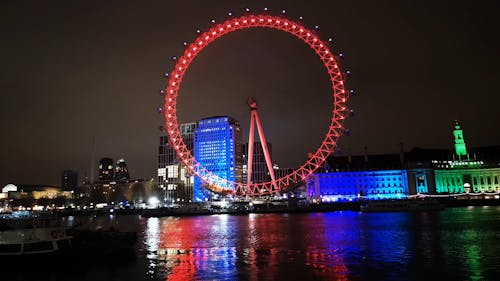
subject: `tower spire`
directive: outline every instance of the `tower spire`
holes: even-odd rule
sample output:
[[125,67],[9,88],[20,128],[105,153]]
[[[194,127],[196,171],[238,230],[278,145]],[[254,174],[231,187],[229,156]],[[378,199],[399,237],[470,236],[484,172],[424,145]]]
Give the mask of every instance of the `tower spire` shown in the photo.
[[459,157],[459,161],[461,158],[461,156],[465,156],[467,155],[466,144],[463,135],[463,131],[458,121],[459,120],[454,120],[454,128],[453,132],[454,138],[454,146],[456,155]]

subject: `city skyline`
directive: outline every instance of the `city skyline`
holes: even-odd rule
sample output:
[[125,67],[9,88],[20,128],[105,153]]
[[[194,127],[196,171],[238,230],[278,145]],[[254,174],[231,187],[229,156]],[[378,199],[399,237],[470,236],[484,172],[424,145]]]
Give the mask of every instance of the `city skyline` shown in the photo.
[[[6,63],[1,75],[3,87],[1,129],[7,136],[2,139],[1,183],[59,183],[61,170],[77,170],[81,178],[88,173],[93,136],[96,140],[96,157],[126,158],[131,174],[137,178],[155,178],[157,144],[162,117],[154,111],[163,103],[158,93],[166,81],[161,75],[173,67],[171,57],[181,55],[184,40],[189,42],[195,38],[197,28],[208,30],[212,17],[219,22],[227,18],[228,11],[243,15],[246,5],[223,1],[216,6],[201,2],[178,3],[179,7],[157,2],[137,8],[134,1],[120,1],[120,5],[100,4],[98,9],[84,2],[56,3],[2,3],[3,18],[9,23],[2,48]],[[494,80],[499,75],[498,38],[495,34],[495,16],[499,6],[492,3],[429,3],[407,4],[387,2],[380,4],[325,3],[314,1],[306,4],[274,3],[267,7],[277,15],[284,7],[292,20],[304,15],[304,25],[312,28],[318,23],[320,38],[334,37],[333,51],[346,54],[341,67],[354,73],[346,84],[357,91],[347,105],[355,110],[355,116],[344,123],[353,135],[341,137],[340,146],[345,153],[361,154],[366,145],[369,153],[389,153],[398,151],[400,141],[407,147],[451,148],[453,137],[450,132],[454,119],[459,119],[466,132],[464,137],[472,147],[500,144],[500,132],[490,127],[500,121],[496,113],[498,87]],[[276,162],[286,166],[293,166],[304,161],[307,153],[316,149],[324,136],[331,112],[328,85],[324,70],[313,53],[302,43],[286,35],[270,31],[251,30],[228,36],[215,43],[197,58],[184,80],[179,99],[179,120],[185,122],[216,115],[231,115],[240,121],[246,137],[250,115],[245,103],[247,96],[255,96],[259,102],[264,130],[273,147]],[[254,11],[263,11],[264,4],[247,5]],[[200,6],[201,13],[187,7],[194,4]]]

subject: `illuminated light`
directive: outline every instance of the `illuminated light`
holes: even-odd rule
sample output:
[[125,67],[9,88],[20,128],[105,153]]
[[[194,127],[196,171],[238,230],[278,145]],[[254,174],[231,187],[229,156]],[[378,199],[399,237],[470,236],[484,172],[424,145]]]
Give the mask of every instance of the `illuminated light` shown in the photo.
[[247,20],[244,20],[243,23],[247,23]]
[[207,36],[206,35],[205,40],[208,40],[209,38],[209,36]]
[[202,45],[203,43],[201,40],[198,44],[198,45]]
[[171,95],[174,91],[172,90],[170,90]]
[[150,197],[148,200],[148,204],[152,206],[157,206],[160,202],[158,198],[156,197]]
[[297,27],[294,25],[292,25],[292,28],[295,29]]
[[224,30],[221,26],[221,28],[219,28],[219,31],[223,31]]
[[169,75],[169,73],[165,73],[164,76],[164,77],[168,77]]
[[232,12],[228,12],[228,15],[231,16],[232,16]]
[[183,64],[187,63],[186,62],[186,60],[183,60]]
[[175,86],[176,83],[174,82],[172,82],[172,86]]
[[232,26],[229,24],[228,23],[227,28],[230,28]]
[[264,11],[268,11],[268,8],[266,7],[265,6]]
[[303,17],[301,16],[300,15],[299,20],[303,20]]
[[201,30],[199,29],[196,30],[197,33],[201,33]]
[[[328,71],[329,69],[330,82],[333,87],[333,95],[336,102],[330,127],[327,133],[327,137],[318,150],[327,152],[332,151],[336,144],[337,139],[342,131],[342,123],[337,121],[344,119],[348,115],[342,116],[341,114],[339,101],[345,102],[345,91],[339,86],[345,84],[339,81],[343,79],[343,72],[338,71],[339,66],[335,62],[335,57],[328,53],[332,53],[324,47],[323,41],[319,38],[309,29],[301,25],[303,24],[295,25],[293,21],[289,21],[267,16],[249,15],[229,21],[222,25],[218,25],[210,31],[203,34],[189,46],[193,52],[190,52],[191,55],[186,54],[189,59],[185,63],[183,67],[187,68],[187,62],[190,62],[197,54],[201,50],[220,35],[246,27],[269,27],[288,32],[304,42],[309,43],[311,48],[319,55]],[[280,190],[275,190],[271,183],[253,184],[249,186],[240,183],[238,184],[215,176],[195,162],[193,167],[193,162],[186,158],[192,156],[186,156],[181,159],[191,164],[186,167],[202,168],[199,172],[194,171],[195,175],[204,177],[214,183],[213,190],[218,190],[225,193],[235,192],[239,194],[270,194]],[[280,186],[287,183],[296,182],[303,176],[310,175],[321,159],[321,155],[315,154],[315,159],[308,159],[306,163],[291,174],[284,177],[284,180],[278,181]],[[171,109],[166,113],[172,113],[166,123],[172,128],[170,137],[180,135],[179,129],[174,126],[177,124],[175,102],[175,97]],[[180,66],[178,71],[174,71],[176,85],[170,89],[167,88],[166,91],[171,91],[173,98],[177,95],[178,84],[180,84],[185,70]],[[183,144],[182,139],[176,139],[176,148],[179,147],[181,151],[177,151],[178,155],[191,155]],[[236,28],[229,28],[217,35],[216,30],[230,25],[234,26],[239,23],[252,21],[252,24]],[[225,188],[228,184],[234,189],[236,186],[236,190],[231,191]],[[206,35],[211,33],[213,34],[211,41]],[[341,200],[348,200],[350,196],[347,196]],[[293,30],[287,27],[293,25]],[[313,45],[311,41],[319,43]],[[200,44],[200,38],[204,39]],[[239,19],[243,22],[235,21]],[[200,48],[194,48],[195,45]]]
[[172,100],[172,98],[168,98],[168,101],[171,102]]
[[187,46],[187,42],[183,42],[183,45],[186,46]]
[[191,57],[193,55],[190,53],[188,53],[188,57]]
[[286,10],[283,9],[282,12],[282,14],[286,14]]
[[211,23],[215,23],[216,22],[214,18],[213,20],[212,18]]
[[246,12],[250,12],[250,9],[248,8],[245,9]]
[[239,22],[236,22],[235,25],[239,25]]

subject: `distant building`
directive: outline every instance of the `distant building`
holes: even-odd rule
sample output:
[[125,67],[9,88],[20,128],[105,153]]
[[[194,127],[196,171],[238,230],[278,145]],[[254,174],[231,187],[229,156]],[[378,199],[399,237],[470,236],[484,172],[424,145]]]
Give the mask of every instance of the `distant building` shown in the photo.
[[[194,157],[201,166],[220,178],[233,182],[242,182],[243,178],[242,163],[242,134],[239,123],[233,118],[226,116],[220,117],[213,117],[200,120],[197,123],[197,127],[194,134]],[[205,188],[205,183],[196,176],[194,179],[194,200],[198,202],[203,201],[207,198],[207,192]],[[228,185],[220,187],[231,189],[236,187]]]
[[315,200],[327,202],[344,201],[350,201],[357,200],[361,198],[368,199],[395,199],[405,197],[408,193],[408,175],[400,160],[400,156],[396,154],[388,155],[366,155],[333,157],[328,159],[328,167],[325,173],[315,173],[307,180],[307,195]]
[[[416,190],[410,187],[410,194],[451,194],[500,192],[500,187],[499,183],[500,175],[500,147],[498,146],[473,148],[467,149],[462,129],[458,121],[454,121],[454,128],[453,132],[454,146],[454,150],[440,150],[422,149],[418,148],[407,153],[409,171],[420,171],[422,182],[429,181],[427,190],[419,188],[419,184],[416,185]],[[411,176],[409,180],[413,180]]]
[[35,199],[35,200],[44,198],[49,199],[54,199],[58,197],[63,197],[69,199],[73,198],[73,192],[71,191],[63,190],[59,187],[54,186],[50,185],[45,185],[37,184],[39,185],[28,184],[30,185],[22,184],[8,184],[2,189],[2,193],[7,194],[7,199]]
[[[252,183],[259,183],[271,181],[271,177],[270,177],[265,158],[265,155],[260,142],[254,142],[253,149],[252,177],[251,180]],[[248,167],[247,169],[248,157],[248,148],[249,144],[245,143],[242,148],[243,160],[243,179],[246,184],[247,175]],[[272,144],[267,141],[267,147],[272,160]]]
[[130,178],[126,163],[125,164],[125,160],[122,158],[116,162],[114,178],[117,181],[128,181]]
[[280,168],[277,164],[273,164],[273,168],[276,180],[277,179],[278,179],[286,176],[292,173],[295,169],[291,168]]
[[114,179],[114,165],[113,159],[109,158],[102,158],[99,162],[99,180],[102,181],[113,181]]
[[[164,191],[164,201],[168,203],[179,202],[189,202],[193,200],[193,175],[189,174],[187,169],[184,164],[180,162],[175,151],[170,142],[168,136],[161,136],[160,139],[158,165],[158,180],[159,188]],[[186,123],[179,126],[183,140],[189,150],[193,153],[194,143],[194,134],[197,124],[195,123]]]
[[66,170],[62,172],[61,181],[61,188],[64,190],[75,190],[78,186],[78,172],[77,172],[73,170]]
[[410,195],[465,195],[475,193],[485,197],[499,196],[500,188],[500,146],[473,148],[467,149],[460,123],[455,120],[453,133],[454,141],[454,149],[429,149],[415,148],[408,152],[397,154],[329,157],[325,166],[326,172],[313,174],[307,182],[307,194],[315,200],[324,201],[354,200],[358,198],[371,199],[396,198],[403,198]]

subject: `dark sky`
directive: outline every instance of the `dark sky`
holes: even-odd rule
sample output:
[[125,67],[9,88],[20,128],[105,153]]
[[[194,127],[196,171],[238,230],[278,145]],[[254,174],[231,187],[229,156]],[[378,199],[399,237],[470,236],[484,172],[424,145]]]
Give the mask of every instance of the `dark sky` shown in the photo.
[[[370,153],[391,153],[399,151],[399,143],[404,141],[405,147],[449,148],[452,141],[451,131],[452,121],[458,118],[462,122],[467,143],[471,146],[500,145],[500,86],[499,1],[317,1],[250,1],[199,1],[0,1],[0,74],[1,98],[0,187],[9,182],[59,184],[61,171],[65,169],[77,169],[81,178],[89,172],[92,137],[96,138],[96,157],[124,157],[134,178],[155,178],[160,125],[164,119],[155,111],[163,103],[158,91],[166,85],[162,73],[170,72],[173,65],[171,57],[182,53],[184,41],[194,41],[197,28],[208,30],[212,17],[219,22],[225,19],[228,11],[241,15],[245,6],[260,12],[265,6],[277,13],[284,7],[293,20],[303,15],[305,26],[320,25],[319,35],[325,40],[331,35],[334,39],[333,52],[344,52],[343,69],[353,73],[346,85],[359,93],[348,102],[357,114],[344,123],[353,135],[341,139],[340,146],[344,152],[361,153],[366,145]],[[245,103],[247,97],[255,96],[260,103],[259,112],[268,139],[273,143],[274,161],[285,167],[292,167],[303,162],[307,153],[316,149],[324,137],[331,113],[331,100],[327,76],[319,59],[305,44],[284,32],[256,29],[232,33],[213,43],[196,58],[185,77],[180,91],[178,115],[181,123],[215,115],[230,115],[240,120],[244,130],[248,131],[249,113]]]

